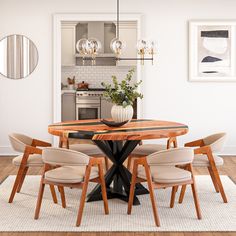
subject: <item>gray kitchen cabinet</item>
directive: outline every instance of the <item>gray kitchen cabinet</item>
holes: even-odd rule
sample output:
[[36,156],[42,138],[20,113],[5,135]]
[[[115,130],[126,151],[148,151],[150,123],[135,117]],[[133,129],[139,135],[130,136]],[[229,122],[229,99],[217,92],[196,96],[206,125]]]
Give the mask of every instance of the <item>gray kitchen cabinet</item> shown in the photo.
[[61,109],[62,115],[62,121],[75,120],[76,118],[76,97],[75,93],[66,93],[66,92],[62,94],[62,105]]
[[111,102],[109,102],[103,98],[101,98],[101,119],[107,119],[111,118],[111,109],[113,105]]
[[61,28],[61,62],[62,66],[74,66],[76,61],[75,60],[75,47],[76,43],[75,41],[76,27],[76,23],[74,22],[63,22]]

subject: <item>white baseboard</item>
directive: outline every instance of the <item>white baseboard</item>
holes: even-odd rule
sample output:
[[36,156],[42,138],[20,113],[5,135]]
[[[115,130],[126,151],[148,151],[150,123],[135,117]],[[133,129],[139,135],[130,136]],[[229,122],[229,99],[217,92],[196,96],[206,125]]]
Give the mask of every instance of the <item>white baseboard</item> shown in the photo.
[[[11,156],[19,154],[20,153],[15,152],[11,147],[12,146],[0,146],[0,157],[3,156]],[[222,152],[218,153],[219,155],[230,156],[235,156],[236,158],[236,146],[226,146]]]
[[236,158],[236,146],[225,146],[225,147],[222,152],[218,153],[219,155],[230,156],[235,156]]
[[12,156],[20,154],[16,152],[12,149],[12,147],[11,146],[0,146],[0,157],[3,156]]

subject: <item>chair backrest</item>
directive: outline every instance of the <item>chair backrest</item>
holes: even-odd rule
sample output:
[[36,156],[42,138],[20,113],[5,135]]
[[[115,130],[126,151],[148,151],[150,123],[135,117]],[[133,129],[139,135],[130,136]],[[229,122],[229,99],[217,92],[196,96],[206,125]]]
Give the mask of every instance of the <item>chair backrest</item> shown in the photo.
[[207,145],[211,147],[212,152],[218,152],[222,150],[226,139],[226,133],[219,133],[215,134],[208,136],[203,139],[205,145]]
[[186,147],[181,147],[183,148],[178,148],[170,149],[159,151],[147,156],[147,161],[150,166],[157,165],[167,165],[167,166],[186,164],[192,163],[194,156],[194,152],[192,148]]
[[64,165],[71,166],[86,166],[89,162],[90,157],[88,155],[72,150],[62,148],[58,148],[48,147],[49,148],[44,148],[42,152],[42,156],[43,162],[51,165],[55,165],[66,166]]
[[9,135],[9,139],[13,149],[18,152],[19,152],[23,153],[25,149],[26,144],[27,145],[31,146],[32,144],[33,139],[31,137],[21,134],[17,133],[13,133]]

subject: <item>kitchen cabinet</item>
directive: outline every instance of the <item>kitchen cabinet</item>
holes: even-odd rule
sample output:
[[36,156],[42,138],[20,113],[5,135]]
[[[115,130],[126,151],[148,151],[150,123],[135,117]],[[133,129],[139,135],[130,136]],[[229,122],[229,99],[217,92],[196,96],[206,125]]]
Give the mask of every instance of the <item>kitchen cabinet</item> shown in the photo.
[[[124,22],[120,22],[119,32],[120,36],[121,37],[119,37],[122,42],[125,42],[126,46],[122,51],[121,55],[119,56],[122,58],[136,58],[137,56],[137,51],[136,47],[137,43],[137,26],[136,22],[128,22],[122,21]],[[119,61],[117,62],[117,66],[135,66],[137,65],[137,61],[133,61],[132,60],[128,61]]]
[[62,115],[62,121],[75,120],[76,118],[76,96],[75,92],[66,92],[62,94],[62,101],[61,105],[62,105],[61,109]]
[[101,119],[107,119],[112,118],[111,115],[111,109],[113,105],[112,103],[108,101],[103,98],[101,98]]
[[76,41],[75,43],[76,37],[76,22],[64,22],[66,23],[62,23],[61,32],[61,62],[62,66],[74,66],[76,62],[75,56],[76,50]]

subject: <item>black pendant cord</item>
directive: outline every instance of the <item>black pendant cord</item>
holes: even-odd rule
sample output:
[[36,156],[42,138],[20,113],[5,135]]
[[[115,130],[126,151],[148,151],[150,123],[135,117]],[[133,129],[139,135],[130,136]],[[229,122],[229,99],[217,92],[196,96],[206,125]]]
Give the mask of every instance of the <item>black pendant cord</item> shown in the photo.
[[117,39],[119,39],[119,0],[117,0]]

